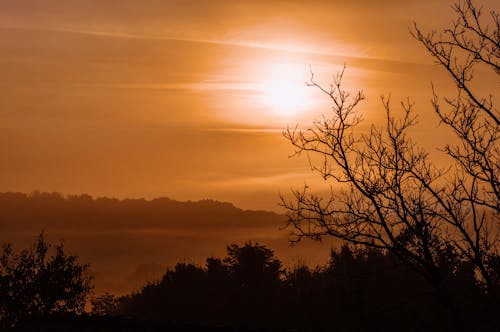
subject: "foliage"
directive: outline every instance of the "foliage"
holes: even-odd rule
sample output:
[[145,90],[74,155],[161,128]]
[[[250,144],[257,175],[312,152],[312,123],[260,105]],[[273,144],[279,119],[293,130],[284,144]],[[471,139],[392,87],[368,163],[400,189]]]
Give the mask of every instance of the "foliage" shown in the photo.
[[137,315],[144,317],[163,317],[188,322],[236,321],[241,320],[247,315],[246,308],[256,306],[259,320],[271,322],[272,318],[272,312],[268,310],[280,283],[281,269],[281,262],[275,258],[273,251],[257,243],[249,242],[241,246],[233,244],[227,247],[227,255],[224,259],[214,258],[207,258],[205,269],[188,263],[177,263],[173,269],[168,269],[161,281],[147,285],[137,294],[122,298],[119,313]]
[[86,298],[91,289],[90,278],[88,274],[88,265],[78,264],[76,256],[66,254],[63,244],[56,245],[53,254],[49,254],[51,245],[46,241],[42,232],[36,240],[33,247],[17,253],[14,252],[11,245],[4,245],[0,257],[0,324],[4,326],[13,326],[24,320],[47,316],[58,313],[82,313],[84,309]]
[[279,281],[281,272],[281,262],[274,257],[274,252],[263,246],[249,242],[241,247],[235,244],[227,247],[228,256],[223,261],[234,280],[243,288],[266,287],[271,286]]
[[[260,245],[247,243],[243,246],[233,245],[228,246],[228,255],[223,259],[209,258],[205,267],[178,262],[174,269],[169,269],[161,281],[147,285],[139,292],[120,299],[117,314],[140,318],[169,320],[175,322],[215,326],[277,329],[291,329],[299,331],[328,331],[334,328],[340,331],[362,330],[407,331],[449,331],[452,324],[443,307],[432,293],[428,283],[391,254],[377,249],[364,249],[346,245],[339,250],[332,250],[331,258],[327,265],[311,269],[303,264],[287,271],[277,267],[282,263],[272,254],[272,250]],[[459,309],[469,312],[463,321],[464,327],[480,330],[489,330],[496,317],[486,310],[485,297],[475,283],[474,278],[467,266],[457,266],[445,254],[441,258],[442,266],[455,271],[445,280]],[[241,278],[234,272],[244,266],[245,275]],[[266,273],[274,274],[274,278],[268,278]],[[267,257],[261,260],[254,257]]]
[[119,304],[119,299],[112,294],[107,292],[91,299],[92,310],[91,313],[97,316],[103,316],[110,315],[116,312],[118,308]]

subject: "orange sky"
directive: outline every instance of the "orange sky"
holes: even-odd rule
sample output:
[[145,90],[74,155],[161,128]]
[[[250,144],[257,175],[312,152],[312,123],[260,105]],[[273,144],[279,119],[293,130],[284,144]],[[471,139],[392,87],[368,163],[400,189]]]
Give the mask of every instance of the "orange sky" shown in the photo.
[[[168,0],[70,0],[66,1],[0,0],[0,191],[53,191],[122,197],[149,197],[166,196],[182,200],[208,198],[232,202],[244,208],[277,209],[278,193],[307,182],[318,183],[310,174],[305,159],[287,159],[292,149],[280,134],[282,129],[299,123],[304,126],[328,110],[328,102],[319,92],[305,86],[310,66],[321,83],[329,83],[329,77],[346,64],[346,88],[365,90],[367,100],[360,109],[368,123],[378,122],[383,113],[378,95],[392,93],[394,103],[407,96],[415,100],[421,123],[415,132],[416,138],[433,152],[448,134],[437,128],[437,121],[429,105],[431,79],[442,92],[450,92],[445,77],[407,31],[415,20],[427,29],[441,27],[451,21],[451,1],[342,0],[332,1]],[[498,1],[483,1],[490,8],[498,8]],[[485,81],[484,85],[499,86],[497,81]]]

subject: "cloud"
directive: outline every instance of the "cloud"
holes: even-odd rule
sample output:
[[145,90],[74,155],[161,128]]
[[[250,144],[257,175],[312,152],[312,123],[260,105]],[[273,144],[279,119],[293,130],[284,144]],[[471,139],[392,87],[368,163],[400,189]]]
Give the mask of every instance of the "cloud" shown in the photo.
[[[381,41],[387,43],[398,31],[402,30],[404,37],[408,37],[406,29],[412,18],[406,17],[407,23],[399,29],[394,27],[400,16],[387,13],[408,13],[410,5],[391,0],[381,2],[365,1],[316,1],[309,3],[298,1],[193,1],[164,1],[150,0],[138,2],[129,0],[115,1],[55,1],[41,2],[33,0],[20,0],[7,3],[0,14],[1,22],[0,26],[39,29],[49,29],[111,37],[180,40],[269,49],[330,55],[338,54],[362,57],[382,57],[387,55],[366,52],[366,50]],[[394,42],[401,42],[399,34],[397,38]]]

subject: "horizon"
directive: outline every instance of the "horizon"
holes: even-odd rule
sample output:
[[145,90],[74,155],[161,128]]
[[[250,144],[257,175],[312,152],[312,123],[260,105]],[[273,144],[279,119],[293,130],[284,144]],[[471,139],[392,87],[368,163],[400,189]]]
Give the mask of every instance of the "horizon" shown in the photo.
[[74,198],[87,197],[94,201],[102,199],[119,201],[136,200],[148,202],[159,200],[164,200],[173,201],[181,203],[197,203],[210,202],[217,203],[228,204],[234,207],[243,211],[263,211],[275,213],[277,212],[270,210],[265,210],[245,209],[240,207],[229,201],[222,201],[210,198],[203,198],[196,200],[178,200],[174,198],[166,196],[160,196],[148,198],[149,197],[123,197],[123,198],[115,196],[95,196],[88,193],[80,193],[76,194],[53,191],[52,192],[35,189],[29,192],[24,192],[8,191],[0,192],[0,195],[5,194],[20,194],[29,197],[40,195],[55,195],[61,198],[66,199]]
[[108,292],[123,294],[139,289],[146,283],[160,278],[167,268],[173,268],[177,262],[188,262],[203,266],[207,257],[222,257],[227,245],[234,244],[241,245],[249,241],[265,245],[273,249],[287,268],[307,263],[311,267],[327,263],[330,248],[339,246],[333,241],[326,241],[322,244],[306,241],[294,247],[289,247],[288,230],[284,229],[286,219],[284,215],[264,210],[244,210],[231,203],[212,200],[188,201],[179,201],[167,198],[159,198],[151,200],[137,199],[116,199],[84,195],[63,195],[59,193],[35,192],[28,194],[22,193],[0,192],[0,247],[10,242],[15,250],[28,247],[42,230],[49,241],[56,243],[63,241],[68,252],[78,255],[80,262],[88,262],[95,278],[94,282],[96,295]]

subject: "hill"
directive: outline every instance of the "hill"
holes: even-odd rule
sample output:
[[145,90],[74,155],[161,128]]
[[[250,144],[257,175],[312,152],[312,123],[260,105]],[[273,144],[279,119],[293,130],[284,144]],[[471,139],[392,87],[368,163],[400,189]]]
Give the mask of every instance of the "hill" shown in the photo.
[[90,262],[97,293],[108,291],[118,294],[126,293],[143,285],[146,281],[158,278],[165,272],[166,268],[180,261],[203,263],[206,256],[222,256],[228,243],[242,243],[251,240],[273,247],[286,264],[293,265],[299,260],[314,264],[325,262],[329,252],[328,247],[318,250],[320,245],[311,243],[291,249],[288,243],[288,231],[283,229],[286,219],[283,215],[267,211],[242,210],[230,203],[210,200],[180,202],[169,198],[159,198],[150,200],[136,199],[95,198],[88,195],[65,196],[59,193],[34,192],[30,194],[8,192],[0,194],[0,243],[11,242],[16,248],[29,246],[41,230],[45,231],[47,238],[52,241],[64,239],[67,249],[79,255],[82,262]]
[[159,230],[163,229],[206,230],[211,231],[225,229],[268,227],[273,225],[277,227],[285,221],[283,217],[273,212],[263,211],[241,210],[230,203],[211,200],[191,201],[182,202],[166,198],[158,198],[150,200],[140,199],[119,199],[102,197],[94,198],[86,194],[65,196],[59,193],[46,193],[34,192],[30,194],[6,192],[0,194],[0,231],[38,231],[43,228],[49,230],[101,230],[105,231],[114,230]]

